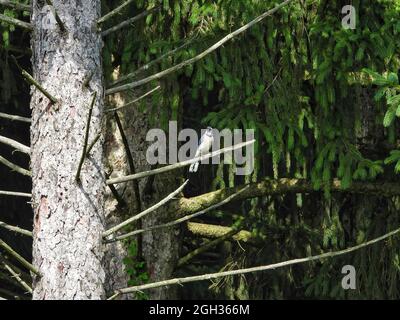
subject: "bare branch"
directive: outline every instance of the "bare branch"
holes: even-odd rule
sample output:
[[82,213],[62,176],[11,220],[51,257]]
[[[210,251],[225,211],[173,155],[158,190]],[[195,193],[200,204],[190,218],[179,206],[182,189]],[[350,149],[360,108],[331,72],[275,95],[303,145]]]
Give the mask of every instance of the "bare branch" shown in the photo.
[[[193,43],[194,39],[191,39],[180,46],[174,49],[167,52],[159,57],[140,67],[136,70],[124,76],[122,76],[118,79],[113,82],[109,87],[114,86],[120,83],[135,77],[137,75],[143,71],[145,71],[149,69],[149,68],[165,58],[172,55],[178,51],[186,47],[192,43]],[[107,95],[107,90],[106,93]]]
[[22,279],[19,274],[14,271],[9,265],[4,262],[3,261],[4,266],[17,281],[20,285],[30,293],[32,293],[32,288],[24,281]]
[[[115,187],[112,185],[108,185],[109,188],[114,197],[117,201],[119,208],[122,208],[126,206],[126,202],[124,200],[119,194]],[[106,173],[106,180],[109,176],[109,173]]]
[[241,193],[245,191],[246,187],[241,190],[220,202],[205,209],[190,215],[185,216],[170,222],[163,224],[150,227],[149,228],[136,230],[132,232],[127,233],[109,240],[106,242],[113,242],[122,240],[135,235],[142,234],[140,233],[151,231],[162,228],[166,228],[171,227],[186,221],[204,214],[225,204],[229,202]]
[[106,30],[101,33],[102,37],[104,37],[125,27],[128,26],[138,20],[145,17],[150,14],[159,9],[159,7],[156,7],[149,10],[144,11],[141,13],[135,16],[124,21],[117,25]]
[[208,280],[218,278],[242,274],[264,271],[302,263],[334,257],[349,253],[371,245],[395,235],[400,232],[400,228],[399,228],[384,235],[374,239],[352,247],[347,248],[343,250],[329,252],[318,255],[302,258],[290,260],[288,261],[261,266],[227,271],[180,278],[171,279],[158,282],[152,283],[116,290],[114,295],[109,298],[109,300],[114,299],[121,294],[125,294],[169,285],[180,284],[198,281]]
[[216,239],[213,240],[198,248],[197,248],[183,257],[178,260],[177,267],[178,268],[187,263],[192,259],[198,255],[204,252],[205,252],[211,248],[216,246],[226,240],[230,238],[241,230],[231,229],[229,232]]
[[16,192],[12,191],[8,191],[0,190],[0,195],[12,196],[16,196],[23,197],[31,198],[32,195],[29,193]]
[[184,188],[188,182],[190,180],[186,180],[184,183],[173,192],[154,205],[146,209],[140,213],[128,219],[104,232],[103,237],[106,237],[116,232],[124,227],[141,218],[149,213],[154,211],[166,203],[181,192]]
[[219,41],[207,49],[196,56],[167,69],[140,80],[127,84],[109,89],[107,94],[111,94],[132,89],[145,84],[154,80],[159,79],[169,74],[177,71],[188,65],[198,61],[221,46],[234,37],[242,33],[265,18],[271,15],[281,8],[285,6],[293,0],[286,0],[274,8],[264,13],[248,23],[231,33],[227,35]]
[[80,183],[80,174],[82,166],[86,157],[87,151],[88,140],[89,136],[90,124],[92,113],[93,108],[96,98],[97,94],[96,90],[93,95],[91,104],[90,105],[89,110],[86,127],[85,133],[84,142],[82,153],[80,160],[75,178],[76,182]]
[[237,144],[233,146],[227,147],[195,158],[169,165],[159,168],[152,170],[141,172],[136,174],[119,177],[110,179],[105,182],[108,184],[112,184],[121,183],[154,175],[166,172],[187,166],[198,161],[202,161],[209,158],[238,149],[242,148],[248,145],[252,144],[257,140],[253,140]]
[[[132,155],[127,138],[124,131],[123,127],[117,112],[114,112],[114,115],[121,137],[124,147],[130,170],[130,174],[132,174],[136,173],[134,162]],[[141,205],[139,197],[140,199],[139,193],[140,195],[139,186],[137,180],[134,180],[133,183],[134,191],[136,195],[135,199],[136,205],[137,210],[141,211]]]
[[4,228],[11,231],[24,235],[31,237],[32,237],[32,232],[18,227],[17,226],[13,226],[9,225],[4,222],[0,221],[0,227]]
[[5,157],[0,156],[0,163],[2,163],[10,168],[14,171],[19,173],[30,177],[31,176],[31,172],[11,162],[4,158]]
[[[147,92],[141,96],[123,105],[123,106],[110,109],[105,110],[106,114],[108,112],[115,111],[119,111],[119,110],[133,105],[137,102],[141,100],[154,92],[159,89],[160,89],[160,86],[158,86]],[[107,96],[107,92],[106,90],[106,94]]]
[[4,5],[4,6],[12,8],[16,10],[25,11],[31,12],[32,11],[30,6],[28,5],[23,4],[16,2],[4,0],[0,0],[0,5]]
[[100,138],[101,136],[101,132],[99,132],[94,138],[92,142],[91,142],[87,148],[86,153],[86,157],[88,157],[90,153],[90,152],[96,143]]
[[15,115],[5,114],[7,113],[1,113],[0,111],[0,118],[8,119],[14,121],[23,121],[21,122],[31,123],[31,119],[29,118],[24,117]]
[[33,31],[33,26],[29,23],[7,16],[3,14],[0,14],[0,21],[6,22],[6,23],[17,26],[30,31]]
[[135,0],[127,0],[115,9],[111,11],[102,17],[97,21],[98,26],[99,25],[103,23],[109,19],[116,15],[128,5]]
[[37,275],[40,275],[37,269],[30,263],[21,256],[16,252],[6,243],[1,239],[0,240],[0,247],[4,248],[5,250],[15,258],[24,266],[31,271]]
[[17,150],[29,155],[30,153],[30,148],[16,141],[6,137],[0,136],[0,143],[2,143],[10,146],[16,149]]
[[23,68],[21,71],[22,76],[24,77],[26,81],[32,85],[33,85],[47,97],[53,104],[57,103],[57,99],[54,97],[45,89],[25,70]]

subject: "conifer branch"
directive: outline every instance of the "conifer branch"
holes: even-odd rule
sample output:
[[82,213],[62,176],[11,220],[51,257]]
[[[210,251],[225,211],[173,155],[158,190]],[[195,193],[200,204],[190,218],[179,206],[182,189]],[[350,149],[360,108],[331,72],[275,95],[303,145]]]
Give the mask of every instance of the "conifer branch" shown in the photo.
[[17,2],[5,0],[0,0],[0,5],[1,5],[12,8],[13,9],[21,11],[26,11],[30,12],[32,11],[30,6],[28,5],[22,4]]
[[254,138],[253,140],[237,144],[233,146],[223,148],[213,152],[197,157],[170,165],[151,170],[138,173],[131,175],[109,179],[105,182],[108,184],[112,184],[121,183],[137,179],[143,178],[149,176],[167,172],[169,171],[178,169],[189,165],[198,161],[202,161],[209,158],[238,149],[242,148],[255,142]]
[[9,271],[13,278],[25,289],[30,293],[32,294],[32,288],[23,280],[22,279],[19,274],[14,271],[7,263],[3,262],[3,264],[6,270]]
[[104,37],[125,27],[130,25],[136,21],[147,16],[148,15],[159,9],[159,7],[156,7],[149,10],[144,11],[141,13],[137,15],[122,22],[121,23],[106,30],[101,33],[102,37]]
[[4,158],[5,157],[0,156],[0,163],[2,163],[8,167],[12,169],[12,171],[14,171],[26,176],[31,176],[31,172],[11,162]]
[[140,80],[116,87],[112,88],[108,90],[109,94],[120,92],[132,89],[145,84],[154,80],[159,79],[171,73],[178,71],[186,66],[196,62],[200,60],[206,56],[220,47],[228,41],[245,31],[265,18],[271,15],[281,8],[288,4],[293,0],[285,0],[274,8],[264,13],[253,20],[234,31],[235,32],[230,33],[210,47],[202,52],[196,56],[167,69]]
[[227,233],[218,238],[208,242],[200,247],[197,248],[183,257],[178,260],[177,264],[177,268],[178,268],[187,263],[195,257],[200,254],[216,246],[221,243],[230,238],[239,232],[241,230],[232,229]]
[[25,267],[37,275],[40,275],[37,269],[30,263],[26,260],[20,255],[15,251],[6,243],[1,239],[0,240],[0,247],[2,247],[4,249],[11,255],[15,258]]
[[29,155],[30,153],[30,148],[12,139],[2,136],[0,136],[0,143],[5,144],[12,147],[21,152]]
[[234,194],[220,202],[205,209],[190,215],[185,216],[164,224],[157,225],[144,229],[139,229],[116,237],[107,241],[108,242],[113,242],[122,240],[127,238],[133,236],[146,232],[155,230],[163,228],[168,228],[176,225],[204,214],[225,204],[237,197],[240,193],[244,192],[246,188],[242,189],[244,190],[240,190],[235,194]]
[[5,222],[0,221],[0,227],[1,227],[10,231],[11,231],[27,236],[32,237],[32,232],[18,227],[17,226],[13,226],[5,223]]
[[25,197],[30,198],[33,196],[29,193],[26,193],[10,191],[0,190],[0,195],[10,196]]
[[160,201],[154,205],[146,209],[140,213],[128,219],[104,232],[103,237],[106,237],[114,233],[135,221],[154,211],[169,201],[181,192],[184,188],[188,182],[190,180],[186,180],[185,182],[174,191]]
[[144,71],[148,70],[149,68],[159,62],[165,58],[170,56],[182,49],[193,43],[194,39],[191,39],[180,46],[174,49],[169,51],[157,58],[140,67],[136,70],[124,76],[122,76],[118,79],[111,83],[110,87],[114,86],[120,83],[135,77],[137,75]]
[[99,25],[103,23],[116,15],[128,5],[135,0],[127,0],[115,9],[106,14],[97,21],[98,26]]
[[31,123],[31,119],[30,118],[14,115],[3,113],[0,112],[0,118],[8,119],[14,121],[19,121],[29,123]]
[[7,16],[3,14],[0,14],[0,21],[2,21],[15,26],[25,29],[29,31],[33,31],[33,27],[32,24]]
[[381,241],[400,233],[400,227],[384,235],[358,245],[341,250],[329,252],[304,258],[295,259],[268,265],[227,271],[180,278],[171,279],[142,285],[125,288],[116,290],[114,295],[107,299],[112,300],[120,295],[160,287],[171,285],[214,279],[229,276],[238,275],[269,270],[276,269],[292,265],[330,258],[353,252]]
[[[106,112],[118,111],[122,109],[133,105],[137,102],[141,100],[151,94],[157,90],[161,88],[159,85],[157,86],[151,90],[147,92],[141,96],[135,99],[134,100],[127,103],[122,106],[110,109],[106,109],[105,112],[108,113]],[[106,90],[106,95],[108,94]]]

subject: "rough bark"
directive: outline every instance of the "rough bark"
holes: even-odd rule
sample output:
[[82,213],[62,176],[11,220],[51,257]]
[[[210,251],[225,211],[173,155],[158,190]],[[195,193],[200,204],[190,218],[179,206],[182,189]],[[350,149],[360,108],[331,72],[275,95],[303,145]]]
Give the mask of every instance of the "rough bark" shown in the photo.
[[[144,234],[141,238],[141,245],[143,258],[144,258],[151,281],[158,281],[168,279],[172,277],[174,269],[179,258],[181,229],[179,227],[162,230],[158,230]],[[121,117],[126,133],[137,173],[151,168],[146,159],[146,152],[147,148],[151,143],[146,142],[146,135],[150,127],[149,114],[145,111],[139,111],[136,105],[120,112]],[[178,176],[175,172],[139,180],[139,194],[142,210],[157,202],[177,188],[179,184]],[[174,219],[173,213],[169,211],[165,206],[143,218],[141,222],[141,227],[145,228]],[[178,299],[178,287],[171,287],[169,288],[157,288],[149,291],[150,299]],[[117,95],[121,100],[117,106],[135,99],[130,92]],[[123,184],[119,188],[126,188],[133,185],[134,180]]]
[[[32,87],[31,107],[32,111],[31,142],[31,163],[33,187],[32,194],[32,204],[34,212],[34,224],[33,263],[42,275],[34,278],[33,299],[104,299],[104,285],[105,273],[102,265],[103,251],[101,236],[104,229],[104,204],[105,182],[103,163],[103,153],[101,140],[84,162],[80,176],[81,184],[76,183],[75,178],[84,143],[85,130],[92,94],[97,93],[90,124],[89,141],[100,131],[103,108],[103,91],[101,53],[102,40],[96,29],[96,21],[100,15],[100,1],[82,1],[78,0],[54,1],[55,9],[66,27],[67,33],[61,32],[49,7],[45,5],[44,1],[34,0],[32,6],[32,24],[34,28],[31,45],[33,54],[32,58],[33,76],[44,88],[57,98],[58,102],[54,105],[36,89]],[[82,86],[87,76],[94,73],[87,88]]]

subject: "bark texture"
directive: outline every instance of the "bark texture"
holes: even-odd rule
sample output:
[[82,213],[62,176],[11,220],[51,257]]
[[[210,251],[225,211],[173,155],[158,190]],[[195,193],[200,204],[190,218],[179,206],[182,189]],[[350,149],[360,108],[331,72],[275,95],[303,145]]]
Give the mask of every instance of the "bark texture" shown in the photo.
[[[59,101],[53,104],[39,91],[32,86],[31,97],[32,118],[31,135],[32,203],[34,211],[34,227],[33,262],[42,276],[34,278],[33,299],[104,299],[104,284],[105,274],[102,263],[103,251],[101,236],[104,229],[104,197],[105,189],[103,161],[102,138],[84,162],[80,176],[81,184],[75,182],[75,176],[83,148],[86,123],[93,94],[97,93],[90,124],[89,143],[100,130],[103,110],[103,88],[101,56],[102,40],[96,29],[96,21],[100,15],[100,0],[84,1],[79,0],[53,1],[56,10],[66,28],[66,33],[62,33],[49,6],[45,5],[45,1],[34,0],[32,6],[32,24],[34,28],[31,45],[33,54],[32,59],[33,77]],[[89,84],[85,89],[82,84],[92,74]]]
[[[151,281],[158,281],[168,279],[172,277],[174,269],[179,258],[180,248],[181,231],[180,227],[157,230],[143,234],[140,240],[143,258],[144,258]],[[123,123],[135,166],[136,171],[140,172],[151,168],[146,159],[146,150],[151,143],[146,141],[146,134],[151,127],[149,119],[150,115],[145,111],[139,111],[137,106],[133,106],[120,112],[121,119]],[[139,180],[139,194],[142,211],[157,202],[177,188],[179,183],[177,172],[170,172],[165,174],[154,176]],[[158,224],[164,223],[175,218],[169,210],[165,206],[144,217],[141,221],[141,227],[146,228]],[[176,286],[166,287],[153,289],[149,291],[150,299],[178,299],[178,289]],[[120,98],[120,102],[116,106],[127,103],[135,98],[131,93],[123,93],[116,96]],[[117,187],[130,189],[134,182],[130,181]],[[135,193],[133,197],[138,197]],[[136,201],[133,199],[129,202]],[[136,96],[140,96],[139,92]]]

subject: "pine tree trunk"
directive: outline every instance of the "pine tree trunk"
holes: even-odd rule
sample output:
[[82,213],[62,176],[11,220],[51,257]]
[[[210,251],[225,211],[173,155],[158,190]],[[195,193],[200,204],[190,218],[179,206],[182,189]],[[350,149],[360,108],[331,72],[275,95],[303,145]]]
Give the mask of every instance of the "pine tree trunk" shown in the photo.
[[[161,229],[152,232],[145,232],[141,237],[141,252],[146,263],[147,268],[151,281],[158,281],[168,279],[173,277],[173,273],[180,255],[181,243],[181,227]],[[146,134],[152,127],[150,124],[150,116],[158,120],[159,117],[147,111],[140,111],[136,106],[128,108],[120,113],[124,123],[125,131],[129,144],[135,166],[136,172],[152,169],[146,159],[146,153],[147,149],[152,142],[146,142]],[[181,181],[179,179],[180,175],[176,171],[139,180],[138,185],[141,208],[143,210],[156,203],[176,189]],[[169,213],[166,206],[164,206],[141,219],[141,227],[145,228],[167,222],[178,218]],[[179,299],[178,286],[171,286],[153,289],[148,291],[150,298],[156,300]],[[128,93],[115,95],[121,99],[116,105],[118,106],[133,100],[135,97]],[[128,188],[132,187],[132,183],[128,183]],[[128,202],[128,206],[133,204]],[[139,92],[136,96],[140,96]]]
[[[67,31],[63,34],[55,21],[53,14],[44,1],[33,0],[32,22],[34,29],[32,36],[32,55],[33,76],[48,92],[57,98],[58,102],[53,104],[39,91],[32,86],[31,108],[32,112],[31,141],[31,163],[33,187],[32,194],[32,202],[34,213],[33,263],[42,275],[34,278],[33,299],[104,299],[104,281],[105,275],[102,264],[103,250],[101,235],[104,228],[104,196],[105,190],[102,143],[97,143],[89,157],[85,159],[80,176],[81,184],[76,183],[75,177],[83,148],[86,124],[93,94],[97,92],[90,125],[89,143],[100,129],[103,106],[103,92],[101,56],[102,39],[96,29],[96,21],[100,15],[101,4],[99,0],[89,1],[54,1],[56,9]],[[84,89],[83,82],[92,74],[88,87]]]

